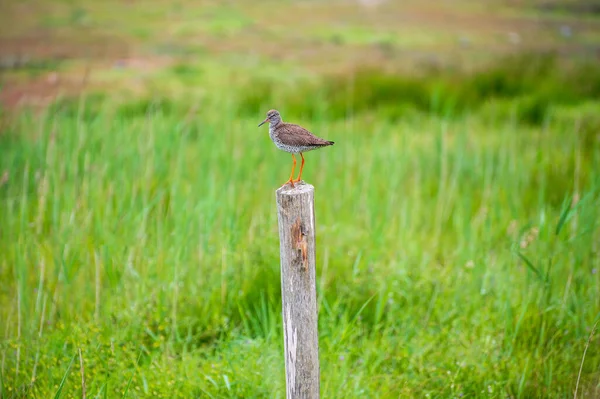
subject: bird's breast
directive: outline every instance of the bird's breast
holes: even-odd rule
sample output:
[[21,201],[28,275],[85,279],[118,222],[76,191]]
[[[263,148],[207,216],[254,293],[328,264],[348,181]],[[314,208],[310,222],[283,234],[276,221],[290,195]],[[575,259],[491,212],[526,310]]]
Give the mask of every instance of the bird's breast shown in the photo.
[[269,127],[269,135],[271,140],[276,144],[281,141],[279,139],[274,127],[271,124]]

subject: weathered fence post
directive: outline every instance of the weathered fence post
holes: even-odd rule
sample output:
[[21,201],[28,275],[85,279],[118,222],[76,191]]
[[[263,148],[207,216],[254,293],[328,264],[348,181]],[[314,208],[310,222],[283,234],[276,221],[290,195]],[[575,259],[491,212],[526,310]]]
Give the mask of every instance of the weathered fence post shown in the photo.
[[276,197],[279,224],[283,321],[284,335],[286,382],[286,398],[304,398],[308,399],[319,398],[318,320],[317,313],[316,290],[315,222],[314,209],[314,186],[302,183],[292,188],[288,185],[277,190]]

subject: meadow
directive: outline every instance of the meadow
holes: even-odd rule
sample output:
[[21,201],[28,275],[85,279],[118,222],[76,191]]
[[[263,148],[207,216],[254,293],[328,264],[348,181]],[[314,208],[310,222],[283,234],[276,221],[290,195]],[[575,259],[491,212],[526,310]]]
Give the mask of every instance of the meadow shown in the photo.
[[[205,58],[188,42],[175,62],[139,76],[126,68],[98,69],[87,92],[59,97],[41,107],[3,108],[0,138],[0,398],[284,398],[285,394],[278,241],[275,190],[289,177],[290,155],[277,151],[264,128],[256,128],[269,108],[278,108],[285,121],[298,122],[336,145],[307,155],[303,179],[315,186],[321,396],[325,398],[527,398],[600,397],[600,206],[600,72],[590,59],[531,54],[493,58],[470,69],[440,67],[398,72],[395,58],[343,72],[315,65],[298,67],[278,58],[240,65],[240,47]],[[221,23],[202,25],[202,32],[222,44],[258,28],[248,21],[262,12],[248,8],[227,8],[210,16]],[[317,22],[310,35],[346,46],[400,46],[393,33],[348,26],[331,32]],[[148,25],[131,17],[132,38],[156,44]],[[39,77],[39,62],[10,72],[15,82]],[[415,49],[445,40],[442,33],[416,37]],[[179,22],[173,34],[186,36],[197,27]],[[82,62],[78,58],[64,63],[63,70],[78,71]],[[60,27],[68,23],[50,13],[45,19]],[[64,14],[75,21],[86,17],[70,11]]]

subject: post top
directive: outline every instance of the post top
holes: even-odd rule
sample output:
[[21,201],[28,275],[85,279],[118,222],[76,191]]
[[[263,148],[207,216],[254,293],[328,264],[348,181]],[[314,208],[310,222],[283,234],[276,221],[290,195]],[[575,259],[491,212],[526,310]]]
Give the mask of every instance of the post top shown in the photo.
[[293,188],[290,184],[286,184],[278,189],[276,191],[277,195],[295,195],[302,194],[314,191],[314,186],[310,184],[306,183],[303,180],[295,184]]

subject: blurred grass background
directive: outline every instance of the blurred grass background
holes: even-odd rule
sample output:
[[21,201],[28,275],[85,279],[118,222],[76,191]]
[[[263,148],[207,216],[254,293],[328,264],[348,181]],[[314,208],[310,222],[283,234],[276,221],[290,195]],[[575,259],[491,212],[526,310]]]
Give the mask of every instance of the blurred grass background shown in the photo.
[[285,390],[275,189],[289,176],[290,156],[276,150],[264,129],[255,128],[269,108],[278,108],[285,118],[337,143],[334,147],[308,154],[304,178],[316,186],[318,302],[322,397],[330,398],[426,397],[433,398],[531,398],[600,397],[600,340],[594,331],[600,312],[600,207],[600,19],[598,6],[592,1],[455,1],[438,3],[378,1],[285,2],[29,1],[0,4],[1,118],[0,165],[0,398],[173,398],[283,398]]

